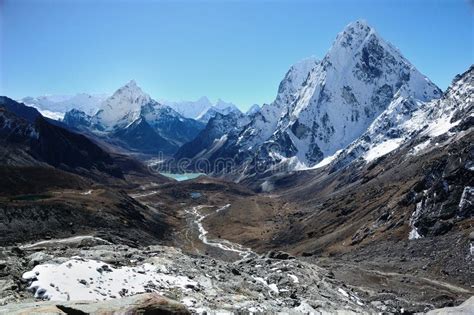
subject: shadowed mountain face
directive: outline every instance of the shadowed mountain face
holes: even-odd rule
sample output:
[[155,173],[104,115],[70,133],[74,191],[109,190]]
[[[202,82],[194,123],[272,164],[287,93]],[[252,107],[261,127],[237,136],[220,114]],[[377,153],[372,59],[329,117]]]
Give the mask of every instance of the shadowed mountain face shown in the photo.
[[46,119],[35,109],[16,102],[6,97],[0,97],[0,207],[0,224],[2,232],[0,236],[0,244],[4,245],[57,236],[70,236],[76,233],[96,233],[100,231],[106,235],[114,235],[123,242],[135,242],[144,243],[158,240],[163,238],[168,227],[164,214],[160,214],[138,203],[120,188],[138,185],[141,181],[163,183],[170,181],[161,176],[151,174],[147,168],[131,158],[109,153],[85,136],[70,131],[55,124]]
[[177,146],[172,144],[164,138],[152,127],[149,124],[145,119],[139,118],[126,128],[117,130],[113,133],[113,137],[119,139],[129,147],[140,152],[147,154],[158,154],[161,152],[165,154],[170,154],[177,150]]
[[[49,123],[36,109],[24,105],[2,96],[0,99],[0,105],[3,109],[4,119],[2,133],[9,136],[1,139],[6,148],[11,147],[23,149],[26,155],[32,156],[32,160],[36,160],[36,164],[45,163],[55,167],[74,172],[93,171],[103,172],[113,177],[122,178],[123,174],[119,167],[115,165],[110,155],[86,137]],[[5,161],[4,164],[10,164],[11,161]],[[29,130],[29,133],[25,133],[25,129]]]
[[[141,176],[145,179],[160,181],[166,181],[161,176],[152,174],[147,168],[140,163],[128,157],[110,153],[84,135],[77,133],[61,127],[61,123],[54,122],[41,116],[37,110],[14,101],[6,97],[0,97],[0,132],[2,145],[0,149],[0,160],[3,166],[8,166],[11,171],[16,167],[37,168],[54,168],[86,177],[99,182],[117,181],[123,181],[130,176]],[[140,145],[136,138],[147,136],[146,134],[137,134],[132,142],[135,145]],[[151,137],[152,141],[158,142],[159,138],[152,131]],[[52,174],[63,174],[60,172],[52,172]]]
[[[242,127],[249,122],[251,118],[241,113],[230,113],[226,115],[217,114],[212,118],[209,121],[204,130],[199,133],[194,140],[185,144],[181,147],[179,149],[173,157],[178,160],[191,157],[193,160],[191,165],[199,160],[216,161],[217,159],[232,158],[236,153],[233,147],[228,147],[229,140],[236,139]],[[218,170],[201,170],[204,172],[209,172],[216,171]]]

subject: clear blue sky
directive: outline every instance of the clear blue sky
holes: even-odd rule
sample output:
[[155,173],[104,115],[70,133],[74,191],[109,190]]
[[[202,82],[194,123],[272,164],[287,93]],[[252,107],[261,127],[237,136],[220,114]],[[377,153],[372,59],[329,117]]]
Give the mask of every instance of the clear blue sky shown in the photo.
[[289,1],[163,1],[37,0],[0,0],[0,94],[16,98],[28,95],[90,93],[110,93],[131,79],[135,79],[142,88],[156,99],[196,99],[202,95],[234,102],[245,109],[254,103],[270,102],[274,99],[279,82],[291,64],[303,58],[313,55],[322,58],[338,33],[349,23],[360,18],[367,20],[384,38],[392,43],[422,72],[443,89],[447,87],[454,75],[467,69],[474,61],[474,27],[473,22],[474,6],[472,0],[435,0]]

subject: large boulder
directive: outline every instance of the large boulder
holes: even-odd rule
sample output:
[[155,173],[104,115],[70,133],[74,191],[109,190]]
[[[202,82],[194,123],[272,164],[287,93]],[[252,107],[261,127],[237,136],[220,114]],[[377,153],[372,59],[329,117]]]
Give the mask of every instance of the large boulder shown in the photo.
[[173,300],[164,297],[156,293],[147,293],[124,298],[107,300],[108,301],[72,301],[64,302],[52,301],[11,304],[0,308],[0,314],[18,315],[23,314],[89,314],[100,315],[123,314],[190,314],[185,306]]

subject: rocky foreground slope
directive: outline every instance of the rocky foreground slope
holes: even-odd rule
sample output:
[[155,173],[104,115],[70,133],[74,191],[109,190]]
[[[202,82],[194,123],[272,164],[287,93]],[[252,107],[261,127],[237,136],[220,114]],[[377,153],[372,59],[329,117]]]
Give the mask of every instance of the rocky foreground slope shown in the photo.
[[[375,311],[380,308],[396,312],[401,305],[378,303],[369,299],[367,293],[336,280],[332,272],[282,253],[276,252],[230,263],[204,256],[191,256],[183,254],[179,249],[160,246],[133,248],[122,245],[114,245],[102,239],[93,237],[77,237],[68,239],[47,241],[16,247],[4,247],[0,253],[2,259],[1,302],[10,304],[0,309],[0,313],[7,314],[25,307],[35,310],[31,303],[32,298],[26,290],[31,290],[37,299],[51,299],[59,305],[65,301],[109,300],[114,299],[115,303],[103,304],[113,308],[124,303],[120,298],[148,292],[156,292],[180,302],[193,312],[245,311],[250,312],[295,312],[306,313],[320,310],[324,312],[346,311],[359,312]],[[26,300],[19,306],[12,303],[19,300]]]

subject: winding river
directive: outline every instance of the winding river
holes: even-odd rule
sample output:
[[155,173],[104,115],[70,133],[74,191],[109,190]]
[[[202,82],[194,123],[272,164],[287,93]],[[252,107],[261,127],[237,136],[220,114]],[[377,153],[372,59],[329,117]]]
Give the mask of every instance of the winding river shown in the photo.
[[[203,220],[211,214],[201,214],[201,210],[205,208],[213,208],[213,206],[203,205],[199,205],[186,210],[186,213],[192,216],[193,220],[193,223],[197,226],[199,234],[199,239],[206,245],[220,249],[224,251],[232,252],[236,253],[243,259],[259,256],[249,248],[243,246],[239,244],[231,242],[227,240],[223,239],[209,239],[207,235],[208,235],[208,231],[204,228],[203,224]],[[219,212],[231,206],[228,204],[224,206],[217,209],[216,212]]]

